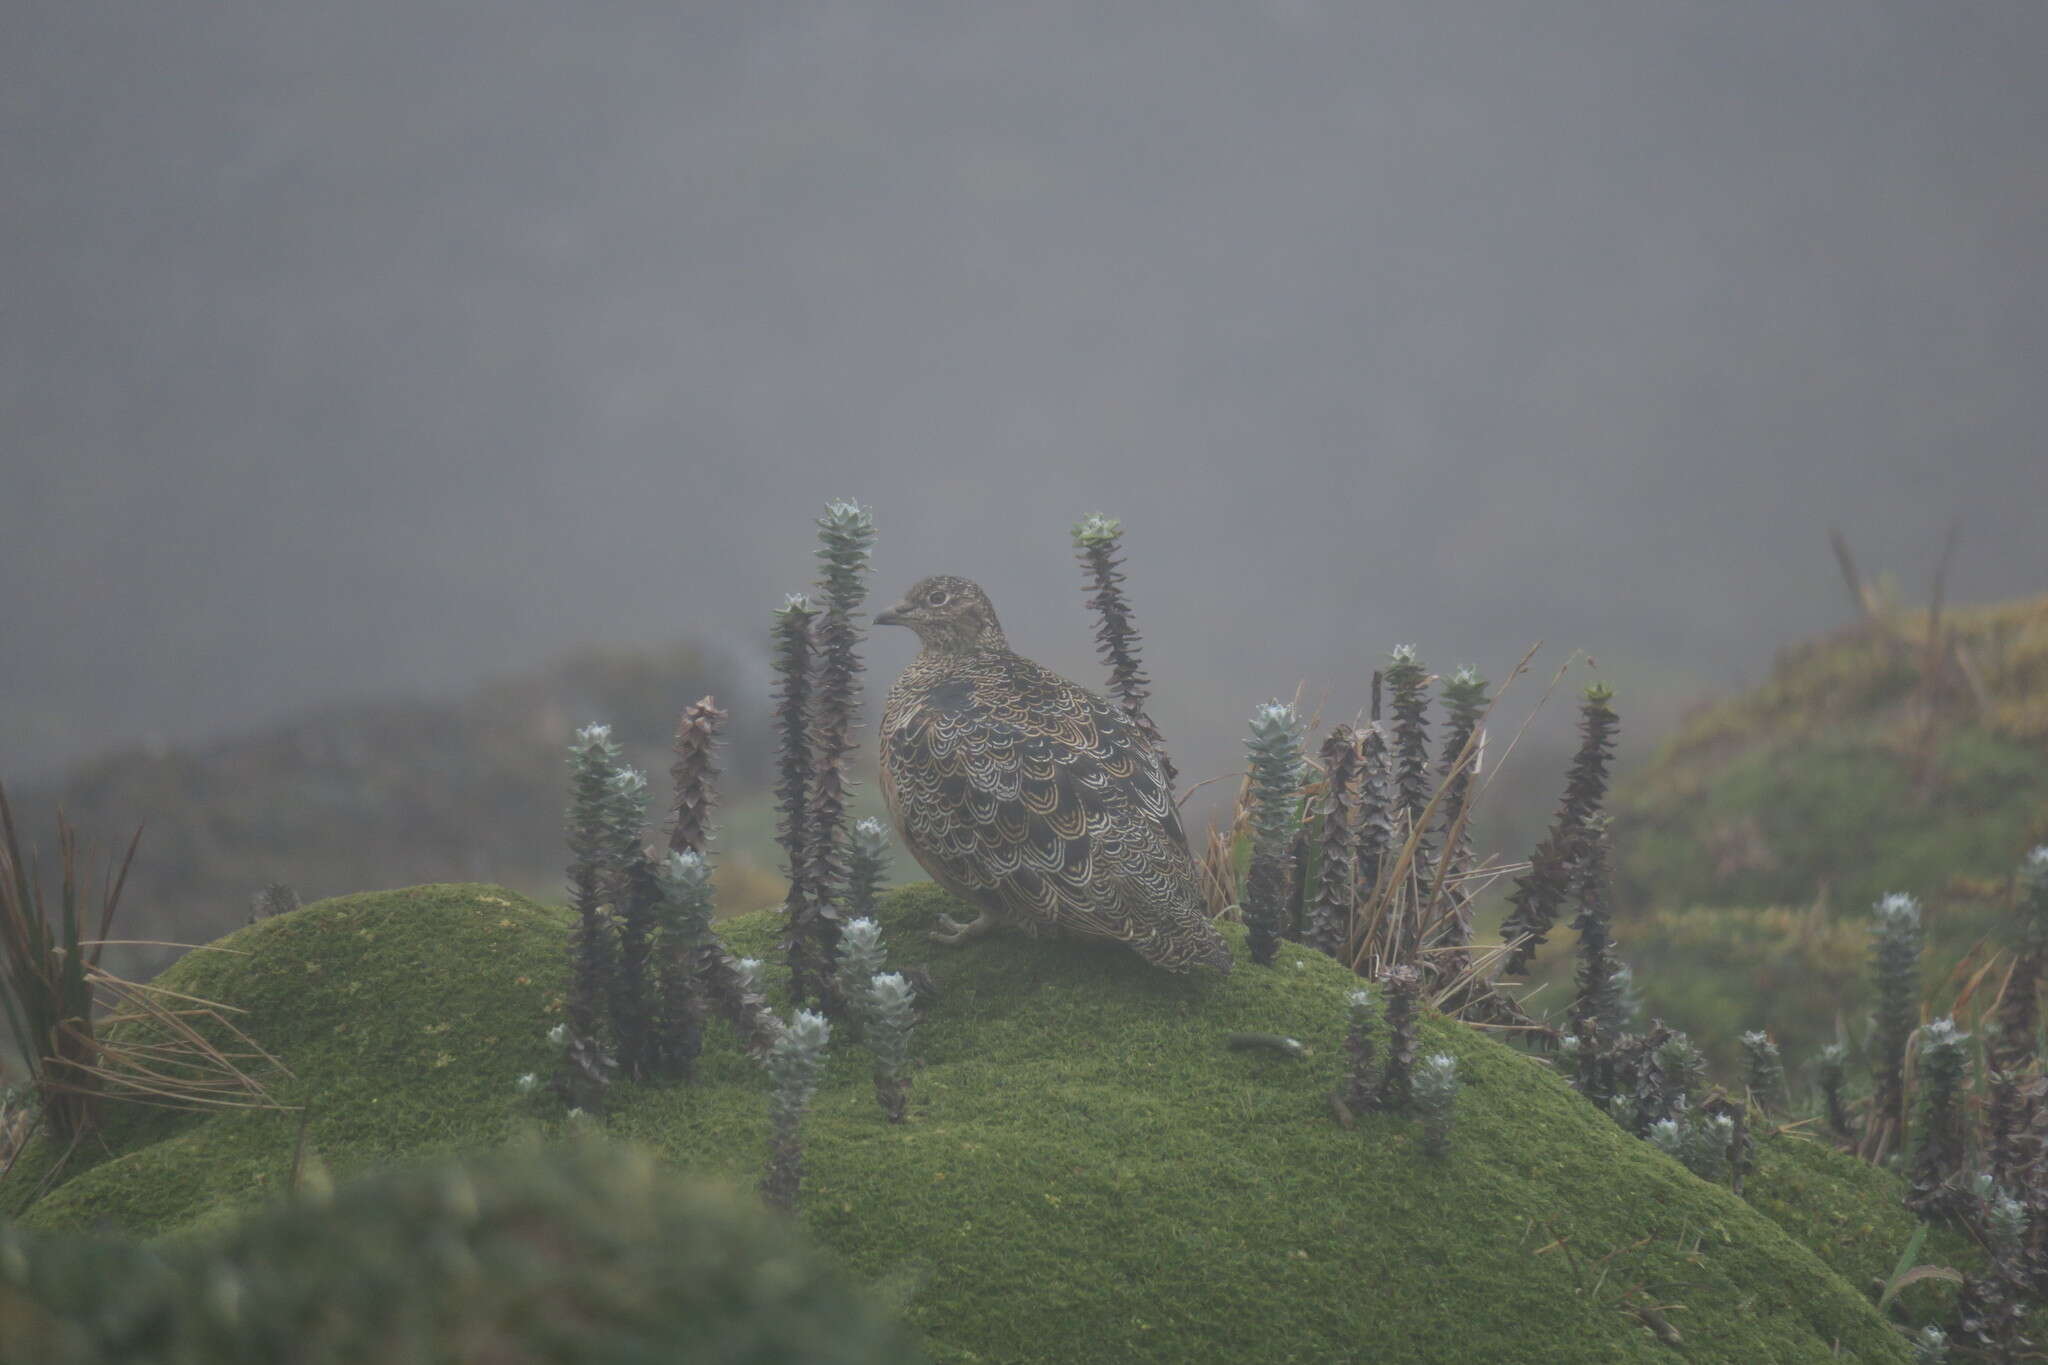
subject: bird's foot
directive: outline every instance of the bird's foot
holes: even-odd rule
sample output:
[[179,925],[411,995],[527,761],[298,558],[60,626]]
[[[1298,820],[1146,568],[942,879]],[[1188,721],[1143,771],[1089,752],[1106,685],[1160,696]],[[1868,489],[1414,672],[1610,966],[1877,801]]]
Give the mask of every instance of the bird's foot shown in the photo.
[[949,946],[958,946],[987,935],[999,927],[1000,921],[984,910],[973,922],[962,924],[945,914],[938,915],[939,927],[931,931],[929,937],[932,942]]

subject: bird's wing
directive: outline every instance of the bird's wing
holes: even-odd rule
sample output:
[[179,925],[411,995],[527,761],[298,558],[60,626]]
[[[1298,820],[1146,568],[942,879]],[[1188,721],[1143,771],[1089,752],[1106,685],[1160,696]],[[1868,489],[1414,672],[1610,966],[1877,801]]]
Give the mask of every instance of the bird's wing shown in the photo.
[[1132,943],[1157,961],[1177,936],[1200,935],[1205,953],[1220,945],[1200,908],[1185,838],[1156,754],[1121,709],[1051,672],[1015,656],[966,670],[928,689],[886,721],[886,784],[907,844],[933,877],[962,897],[998,912]]

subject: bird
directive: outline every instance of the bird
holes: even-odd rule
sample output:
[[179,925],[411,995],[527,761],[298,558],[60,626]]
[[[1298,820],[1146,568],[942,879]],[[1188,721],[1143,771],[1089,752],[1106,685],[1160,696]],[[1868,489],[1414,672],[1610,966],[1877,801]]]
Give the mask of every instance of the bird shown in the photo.
[[1158,754],[1144,731],[1121,706],[1012,651],[986,592],[970,579],[943,575],[922,579],[895,605],[873,616],[874,624],[903,626],[915,632],[922,647],[886,695],[879,739],[881,793],[903,844],[938,885],[980,912],[964,925],[945,915],[930,937],[943,944],[963,944],[1005,925],[1122,942],[1154,965],[1183,974],[1205,966],[1229,973],[1232,951],[1206,915],[1187,842]]

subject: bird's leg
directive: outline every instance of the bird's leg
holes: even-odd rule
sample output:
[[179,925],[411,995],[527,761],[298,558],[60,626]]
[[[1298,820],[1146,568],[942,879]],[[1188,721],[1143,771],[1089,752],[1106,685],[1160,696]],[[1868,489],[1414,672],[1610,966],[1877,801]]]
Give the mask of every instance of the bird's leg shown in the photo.
[[991,933],[1000,926],[1001,921],[984,909],[975,920],[964,925],[941,913],[938,918],[940,927],[931,931],[929,937],[932,942],[950,946],[958,946]]

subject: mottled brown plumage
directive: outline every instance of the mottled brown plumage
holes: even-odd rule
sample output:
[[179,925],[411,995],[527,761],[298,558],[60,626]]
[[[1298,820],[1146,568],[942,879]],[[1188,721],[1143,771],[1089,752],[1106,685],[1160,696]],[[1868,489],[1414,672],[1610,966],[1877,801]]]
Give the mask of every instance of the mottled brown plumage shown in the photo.
[[1007,922],[1032,930],[1056,929],[1124,942],[1154,964],[1179,972],[1206,965],[1230,971],[1230,950],[1205,915],[1186,841],[1155,750],[1121,708],[1010,650],[986,594],[968,579],[935,576],[916,584],[902,602],[873,619],[914,629],[924,647],[887,695],[880,737],[882,793],[904,844],[935,881],[982,913],[972,925],[947,924],[933,938],[958,943]]

